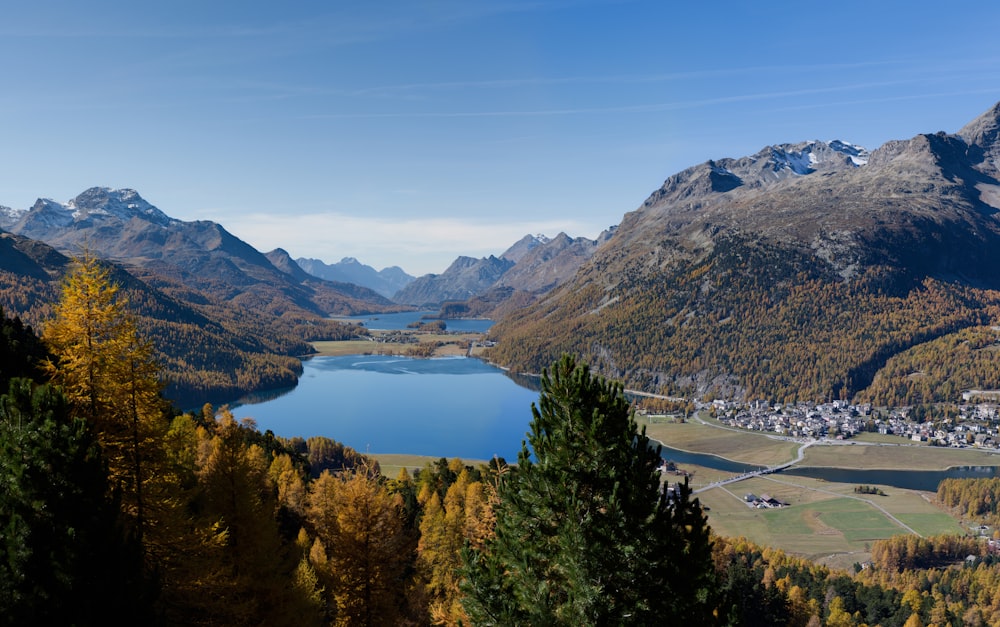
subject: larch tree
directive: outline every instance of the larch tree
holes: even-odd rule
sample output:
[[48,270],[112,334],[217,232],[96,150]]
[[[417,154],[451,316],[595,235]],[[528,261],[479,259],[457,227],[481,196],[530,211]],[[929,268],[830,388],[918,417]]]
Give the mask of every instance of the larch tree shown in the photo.
[[327,471],[312,485],[307,516],[320,541],[311,560],[329,583],[334,618],[337,625],[366,626],[397,624],[406,617],[406,574],[413,561],[414,545],[404,526],[401,500],[390,493],[376,478],[360,469],[336,478]]
[[123,506],[134,522],[136,536],[142,541],[147,523],[147,484],[152,474],[150,466],[161,454],[161,439],[166,430],[165,403],[159,394],[161,388],[151,345],[138,331],[135,316],[128,311],[126,299],[120,296],[118,285],[111,281],[109,269],[93,256],[88,255],[78,260],[64,281],[60,300],[55,309],[55,317],[45,325],[43,336],[55,356],[45,364],[53,379],[62,389],[74,408],[75,415],[85,418],[94,425],[107,460],[113,487],[121,491]]
[[282,625],[309,625],[318,621],[318,610],[299,586],[301,547],[282,538],[276,517],[276,489],[268,475],[270,461],[262,447],[253,441],[257,431],[249,424],[237,422],[225,407],[216,419],[214,426],[198,444],[197,476],[202,492],[200,503],[200,517],[211,526],[212,536],[208,545],[212,559],[207,562],[207,571],[199,574],[203,579],[198,620],[206,624],[248,625],[255,624]]
[[475,625],[513,625],[710,624],[714,619],[710,594],[714,577],[709,530],[698,501],[692,498],[686,483],[671,490],[660,484],[659,451],[638,428],[621,385],[605,381],[567,355],[542,375],[540,402],[532,407],[533,419],[516,468],[504,475],[499,487],[495,534],[480,550],[465,550],[465,608]]

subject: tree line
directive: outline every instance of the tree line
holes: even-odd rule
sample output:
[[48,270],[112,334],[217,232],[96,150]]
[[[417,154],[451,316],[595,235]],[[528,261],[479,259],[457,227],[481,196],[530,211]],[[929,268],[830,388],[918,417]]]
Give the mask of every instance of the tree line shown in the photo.
[[955,401],[963,386],[989,389],[1000,386],[995,327],[1000,321],[1000,293],[936,279],[911,276],[888,265],[861,266],[850,280],[836,274],[808,253],[786,250],[742,235],[720,240],[708,256],[676,260],[659,266],[644,258],[627,261],[610,286],[596,280],[558,291],[535,305],[505,318],[490,330],[499,343],[488,351],[490,359],[523,372],[536,372],[565,352],[579,355],[603,375],[623,381],[630,388],[673,396],[769,398],[781,403],[860,398],[891,407],[935,399]]
[[2,320],[0,375],[0,481],[0,624],[329,625],[609,625],[906,625],[940,619],[956,624],[989,624],[999,618],[994,607],[1000,567],[985,561],[975,569],[950,567],[974,549],[985,558],[985,550],[964,540],[887,540],[873,544],[873,566],[856,574],[834,571],[781,552],[714,536],[688,485],[662,483],[659,452],[637,426],[621,385],[593,373],[588,366],[566,355],[545,370],[529,431],[515,466],[499,459],[477,468],[445,458],[418,471],[386,478],[371,459],[329,438],[281,439],[208,404],[197,412],[178,413],[162,398],[152,351],[101,266],[85,259],[69,278],[40,339],[20,320]]

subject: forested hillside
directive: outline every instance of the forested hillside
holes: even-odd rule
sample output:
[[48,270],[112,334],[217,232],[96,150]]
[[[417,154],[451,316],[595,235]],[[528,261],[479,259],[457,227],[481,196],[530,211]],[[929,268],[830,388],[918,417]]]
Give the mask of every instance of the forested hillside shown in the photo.
[[[1000,622],[1000,563],[984,538],[898,536],[873,543],[871,565],[855,574],[835,571],[778,551],[711,534],[700,506],[685,485],[660,485],[659,454],[637,428],[621,385],[594,375],[567,356],[546,371],[527,440],[515,467],[498,460],[477,469],[445,458],[412,476],[404,471],[391,480],[368,458],[328,438],[281,440],[208,405],[198,412],[177,413],[159,396],[152,350],[104,267],[93,262],[73,270],[54,309],[43,341],[17,319],[0,319],[0,447],[0,523],[0,625],[50,624],[277,625],[603,625],[607,624],[776,625],[985,625]],[[941,496],[977,514],[996,489],[945,487]]]
[[[501,342],[490,351],[490,358],[522,371],[537,372],[560,353],[578,351],[599,369],[625,381],[629,387],[671,395],[765,397],[780,401],[863,397],[891,406],[954,398],[963,386],[1000,387],[1000,365],[995,351],[980,351],[977,364],[955,358],[957,350],[967,350],[968,344],[945,340],[956,332],[976,333],[980,349],[1000,343],[1000,335],[990,326],[1000,322],[1000,293],[929,278],[919,281],[884,267],[872,266],[848,283],[840,280],[810,256],[791,254],[762,242],[735,237],[719,241],[707,258],[674,265],[664,272],[629,264],[615,286],[605,289],[595,281],[544,306],[505,319],[494,328]],[[949,367],[937,369],[903,365],[907,354],[927,356],[932,346],[938,347],[933,361]],[[891,369],[882,370],[890,358],[899,354]],[[920,370],[919,381],[908,376]]]
[[[151,341],[168,397],[184,408],[232,399],[250,391],[294,386],[302,367],[297,357],[313,351],[308,341],[320,339],[343,339],[365,332],[358,327],[337,322],[314,315],[283,311],[266,312],[267,302],[250,307],[243,296],[221,301],[159,275],[132,267],[132,274],[116,264],[108,263],[109,279],[120,287],[123,298],[129,301],[138,326]],[[71,267],[71,260],[43,243],[3,232],[0,239],[0,307],[40,331],[53,316],[53,303],[57,300],[61,281]]]

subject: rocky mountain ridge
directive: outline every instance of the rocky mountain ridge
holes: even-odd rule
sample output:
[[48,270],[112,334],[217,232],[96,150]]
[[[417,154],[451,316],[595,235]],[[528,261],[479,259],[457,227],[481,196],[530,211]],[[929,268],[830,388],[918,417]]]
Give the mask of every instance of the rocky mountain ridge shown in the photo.
[[93,255],[113,264],[116,280],[123,285],[140,316],[142,328],[151,334],[172,398],[181,402],[226,401],[250,391],[295,384],[300,366],[297,357],[312,351],[309,340],[349,338],[359,330],[331,320],[329,315],[363,313],[394,307],[389,300],[364,287],[321,280],[304,272],[281,250],[265,256],[215,222],[174,220],[129,189],[90,188],[65,204],[41,198],[29,210],[1,212],[0,223],[11,232],[0,232],[0,249],[4,254],[0,270],[0,303],[6,312],[36,325],[49,317],[61,275],[69,268],[68,256]]
[[130,189],[117,190],[96,187],[87,190],[64,204],[41,198],[28,210],[9,216],[0,226],[16,234],[43,241],[70,256],[87,249],[102,257],[140,268],[152,274],[204,292],[223,301],[234,299],[246,302],[268,300],[267,308],[274,312],[305,316],[363,313],[390,306],[390,301],[374,292],[351,285],[326,281],[301,272],[280,270],[265,255],[230,233],[220,224],[209,221],[183,221],[171,218]]
[[551,239],[543,235],[526,235],[498,257],[491,256],[478,259],[461,256],[441,274],[430,274],[418,278],[392,297],[398,303],[421,307],[437,307],[447,302],[466,301],[479,298],[479,304],[473,308],[478,316],[491,316],[512,297],[520,306],[551,290],[571,278],[583,262],[590,258],[601,244],[608,240],[613,232],[613,228],[606,231],[593,240],[583,237],[571,238],[563,232]]
[[[884,383],[878,373],[913,351],[961,331],[1000,323],[993,308],[1000,281],[1000,232],[997,158],[1000,103],[954,134],[934,133],[887,143],[870,153],[843,142],[811,142],[767,147],[748,158],[711,160],[672,175],[635,210],[626,214],[613,236],[580,269],[573,279],[525,309],[513,311],[494,328],[498,344],[490,358],[515,368],[534,372],[564,351],[579,354],[605,372],[649,391],[677,390],[698,393],[805,395],[862,394]],[[823,362],[821,371],[805,372],[794,360]],[[892,384],[913,393],[915,379]]]

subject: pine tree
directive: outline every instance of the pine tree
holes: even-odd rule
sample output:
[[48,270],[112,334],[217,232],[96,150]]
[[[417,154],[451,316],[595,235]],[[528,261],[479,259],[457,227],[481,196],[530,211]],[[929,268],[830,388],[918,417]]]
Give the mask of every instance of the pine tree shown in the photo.
[[495,537],[487,541],[483,550],[465,551],[465,606],[476,625],[546,624],[553,625],[670,624],[709,624],[712,620],[712,606],[708,599],[713,576],[709,530],[697,500],[692,500],[686,483],[671,491],[659,483],[659,450],[652,448],[644,430],[639,432],[622,386],[592,375],[587,367],[566,356],[543,374],[539,404],[532,406],[533,419],[515,469],[501,482],[496,515]]
[[141,624],[149,621],[153,590],[143,579],[141,555],[137,544],[117,525],[118,505],[108,496],[106,472],[97,442],[88,423],[71,417],[65,397],[48,385],[36,387],[27,379],[13,379],[8,393],[0,397],[0,604],[0,625],[53,624]]

